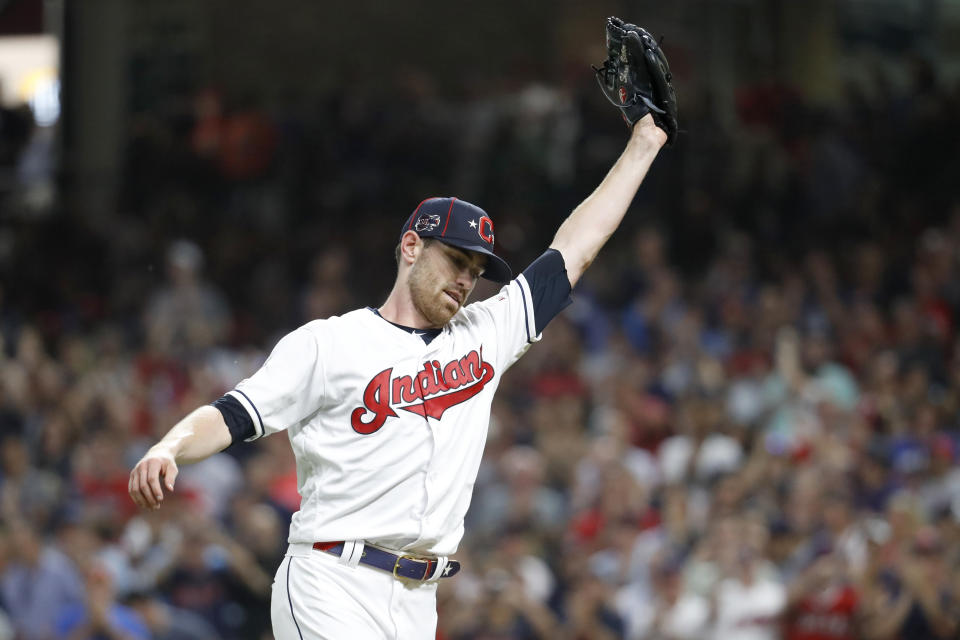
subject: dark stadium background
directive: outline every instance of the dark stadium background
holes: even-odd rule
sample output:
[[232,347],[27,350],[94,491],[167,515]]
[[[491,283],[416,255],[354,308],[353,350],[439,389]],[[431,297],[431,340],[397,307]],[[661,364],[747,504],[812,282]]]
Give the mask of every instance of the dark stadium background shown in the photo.
[[269,638],[269,586],[298,497],[285,437],[235,447],[182,473],[175,497],[158,512],[138,515],[126,495],[127,472],[150,443],[195,406],[211,401],[257,367],[278,337],[307,320],[382,301],[392,283],[398,228],[418,202],[429,195],[455,195],[484,206],[497,224],[498,251],[519,271],[546,246],[559,223],[597,184],[626,142],[627,130],[597,89],[589,65],[603,61],[603,18],[616,14],[661,35],[678,87],[683,135],[657,159],[625,222],[577,288],[576,301],[503,380],[459,558],[466,570],[439,590],[439,637],[449,640],[527,638],[701,638],[813,640],[955,638],[960,631],[960,344],[957,339],[960,287],[960,4],[950,0],[784,0],[443,2],[150,0],[0,0],[0,43],[46,35],[59,44],[59,117],[50,124],[50,102],[18,103],[7,79],[0,99],[0,638],[63,638],[72,615],[96,605],[142,617],[156,638]]

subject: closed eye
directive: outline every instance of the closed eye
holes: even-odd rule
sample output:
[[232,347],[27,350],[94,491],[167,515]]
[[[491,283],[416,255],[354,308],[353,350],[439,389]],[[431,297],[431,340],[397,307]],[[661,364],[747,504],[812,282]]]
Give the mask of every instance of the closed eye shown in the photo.
[[471,275],[474,279],[478,279],[486,271],[482,265],[475,264],[473,260],[464,252],[451,247],[445,247],[445,251],[453,263],[457,270],[468,270]]
[[465,260],[458,260],[456,264],[458,269],[467,269],[469,272],[473,279],[477,279],[481,276],[484,271],[483,267],[479,266],[476,266]]

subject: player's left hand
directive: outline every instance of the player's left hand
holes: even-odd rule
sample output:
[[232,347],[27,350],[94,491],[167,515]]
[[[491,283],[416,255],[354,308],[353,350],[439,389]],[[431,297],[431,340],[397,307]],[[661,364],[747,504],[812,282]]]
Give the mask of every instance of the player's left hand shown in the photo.
[[140,508],[157,510],[164,499],[164,487],[169,491],[173,492],[175,480],[178,474],[178,468],[173,456],[165,451],[158,451],[154,448],[147,452],[131,472],[128,484],[128,491],[131,498]]
[[668,144],[672,144],[678,132],[678,105],[667,60],[660,46],[650,33],[644,29],[611,16],[606,22],[606,40],[608,55],[601,68],[595,69],[598,82],[604,94],[610,102],[619,108],[627,124],[632,127],[646,115],[651,114],[655,124],[666,133]]

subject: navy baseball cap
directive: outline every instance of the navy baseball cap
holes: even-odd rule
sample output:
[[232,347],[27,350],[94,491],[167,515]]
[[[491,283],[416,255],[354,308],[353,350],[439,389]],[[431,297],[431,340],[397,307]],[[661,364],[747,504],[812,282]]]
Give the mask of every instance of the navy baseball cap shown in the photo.
[[512,272],[508,264],[494,253],[494,231],[493,222],[484,210],[466,201],[450,197],[434,197],[422,201],[408,219],[401,230],[401,236],[408,231],[414,231],[422,238],[435,238],[451,246],[484,254],[488,259],[482,277],[501,284],[512,279]]

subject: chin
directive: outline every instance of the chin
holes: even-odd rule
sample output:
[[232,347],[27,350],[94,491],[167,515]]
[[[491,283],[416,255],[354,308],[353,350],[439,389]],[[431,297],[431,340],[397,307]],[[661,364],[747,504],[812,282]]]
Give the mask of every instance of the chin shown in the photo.
[[410,294],[413,305],[419,312],[421,316],[429,322],[432,327],[439,328],[444,327],[460,309],[461,305],[447,295],[442,290],[438,292],[433,289],[433,283],[426,283],[419,272],[415,270],[411,276],[410,289]]
[[435,322],[440,326],[446,325],[456,314],[460,309],[460,305],[457,304],[445,299],[434,310],[433,318],[430,320]]
[[441,328],[446,325],[459,309],[454,309],[452,304],[446,301],[429,304],[414,304],[421,314],[433,328]]
[[456,314],[459,308],[451,310],[449,307],[445,307],[441,310],[438,310],[434,317],[430,320],[439,327],[446,325]]

